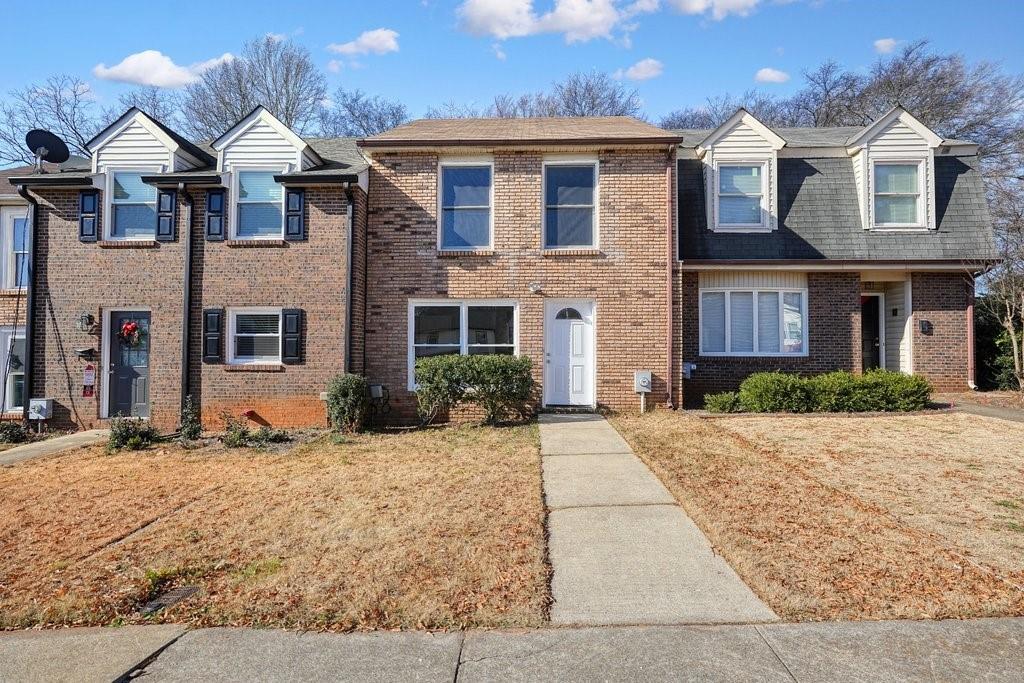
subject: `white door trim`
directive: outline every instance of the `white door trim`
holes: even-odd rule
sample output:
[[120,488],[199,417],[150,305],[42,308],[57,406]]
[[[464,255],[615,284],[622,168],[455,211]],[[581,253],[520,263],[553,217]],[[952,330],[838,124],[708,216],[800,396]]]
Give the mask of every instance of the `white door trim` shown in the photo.
[[588,345],[589,393],[590,402],[580,406],[595,408],[597,403],[596,398],[597,371],[596,364],[596,339],[597,333],[596,316],[597,310],[596,301],[589,299],[546,299],[544,306],[543,345],[543,381],[542,402],[543,406],[567,404],[553,403],[550,399],[550,388],[552,384],[549,374],[548,352],[550,341],[553,316],[564,307],[571,306],[580,311],[588,325],[589,334]]
[[[111,337],[113,333],[111,329],[111,317],[113,312],[150,313],[150,327],[152,331],[152,309],[149,307],[129,306],[115,306],[101,310],[101,341],[102,347],[99,374],[99,378],[102,383],[95,390],[100,392],[100,419],[109,419],[109,388],[110,348]],[[152,400],[150,400],[150,408],[152,408]],[[152,343],[152,337],[150,337],[150,345]],[[149,353],[152,354],[152,345]],[[149,420],[148,416],[142,419]]]

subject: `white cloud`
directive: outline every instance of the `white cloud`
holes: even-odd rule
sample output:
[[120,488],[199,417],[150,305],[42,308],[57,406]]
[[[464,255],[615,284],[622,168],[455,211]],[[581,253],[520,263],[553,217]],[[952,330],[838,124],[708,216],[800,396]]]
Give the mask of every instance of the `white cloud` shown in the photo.
[[890,37],[891,38],[883,38],[875,40],[873,44],[876,53],[881,54],[890,54],[901,41],[895,39]]
[[755,81],[761,83],[785,83],[790,79],[790,75],[788,73],[772,68],[766,67],[758,70],[755,76]]
[[539,31],[546,32],[563,33],[567,43],[585,42],[595,38],[610,37],[612,30],[619,21],[621,17],[612,0],[556,0],[554,10],[539,17],[537,25]]
[[178,88],[196,81],[202,73],[220,64],[233,60],[234,56],[227,52],[221,56],[187,66],[176,65],[171,58],[156,50],[145,50],[127,56],[119,64],[109,67],[102,63],[95,66],[92,72],[96,77],[105,80],[142,85],[172,88]]
[[544,33],[558,33],[563,35],[567,43],[584,42],[597,38],[609,38],[622,21],[639,12],[653,11],[658,5],[650,0],[637,0],[622,11],[617,8],[614,0],[555,0],[551,10],[542,14],[535,12],[533,0],[465,0],[457,9],[461,29],[471,34],[481,36],[491,36],[500,40]]
[[328,45],[327,49],[332,52],[349,56],[365,54],[383,54],[399,51],[398,41],[399,33],[391,29],[380,28],[363,32],[354,40],[342,44],[334,43]]
[[504,61],[508,58],[501,44],[497,42],[492,44],[492,50],[496,58],[501,61]]
[[332,73],[337,73],[341,71],[343,67],[343,63],[340,61],[335,59],[331,59],[327,64],[327,69]]
[[670,4],[677,10],[685,14],[698,15],[709,14],[716,21],[723,19],[731,14],[743,17],[748,16],[760,2],[760,0],[669,0]]
[[456,11],[457,15],[464,30],[475,35],[490,35],[499,39],[525,36],[535,32],[536,17],[533,12],[532,0],[466,0]]
[[648,80],[660,76],[663,71],[663,64],[658,60],[651,58],[647,58],[637,62],[625,70],[619,69],[612,75],[619,80],[623,78],[636,81]]

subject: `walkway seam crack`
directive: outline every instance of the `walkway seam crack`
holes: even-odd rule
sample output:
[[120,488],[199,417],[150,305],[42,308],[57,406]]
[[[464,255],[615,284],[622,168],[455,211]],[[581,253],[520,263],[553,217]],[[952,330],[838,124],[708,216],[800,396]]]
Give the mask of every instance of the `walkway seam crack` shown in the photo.
[[184,631],[157,649],[137,664],[113,681],[113,683],[126,683],[143,674],[148,667],[161,656],[163,652],[174,644],[183,637],[190,632],[188,628]]
[[766,637],[758,625],[754,625],[753,627],[761,639],[773,654],[792,680],[795,682],[798,680],[786,663]]
[[463,656],[466,634],[464,630],[459,632],[459,643],[455,669],[453,673],[453,683],[457,683],[460,675],[460,671],[463,661]]

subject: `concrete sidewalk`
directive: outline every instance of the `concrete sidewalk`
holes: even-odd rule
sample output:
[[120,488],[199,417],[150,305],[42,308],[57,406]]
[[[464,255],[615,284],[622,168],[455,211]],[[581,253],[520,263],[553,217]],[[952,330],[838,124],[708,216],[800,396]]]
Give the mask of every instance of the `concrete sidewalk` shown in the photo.
[[756,597],[721,557],[715,554],[707,539],[665,488],[604,418],[596,415],[545,415],[541,415],[540,426],[544,495],[549,512],[549,555],[553,569],[551,619],[554,624],[612,625],[617,624],[699,624],[767,622],[777,619],[774,613]]
[[303,633],[245,629],[202,629],[183,633],[179,626],[156,626],[0,633],[0,681],[59,681],[106,682],[137,678],[141,681],[362,681],[714,681],[1020,681],[1024,665],[1024,618],[926,622],[865,622],[708,626],[660,626],[557,628],[523,631],[477,631],[430,634],[425,632],[346,634]]
[[68,450],[101,442],[108,438],[110,430],[100,429],[94,429],[74,433],[25,444],[0,452],[0,466],[9,465],[24,461],[56,454]]

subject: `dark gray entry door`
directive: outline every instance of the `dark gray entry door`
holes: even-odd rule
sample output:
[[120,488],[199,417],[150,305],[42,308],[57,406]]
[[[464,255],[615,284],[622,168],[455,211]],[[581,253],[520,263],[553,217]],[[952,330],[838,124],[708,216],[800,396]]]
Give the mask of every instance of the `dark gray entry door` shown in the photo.
[[875,296],[861,296],[862,314],[862,358],[863,370],[879,369],[881,365],[881,324],[882,320],[881,303],[881,297]]
[[[108,374],[108,413],[110,417],[123,416],[148,417],[150,413],[149,394],[150,312],[116,311],[111,313],[111,327],[109,357],[110,363]],[[120,333],[126,322],[137,322],[139,331],[138,343],[134,345],[121,338]]]

